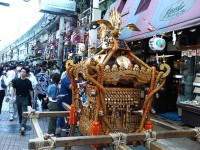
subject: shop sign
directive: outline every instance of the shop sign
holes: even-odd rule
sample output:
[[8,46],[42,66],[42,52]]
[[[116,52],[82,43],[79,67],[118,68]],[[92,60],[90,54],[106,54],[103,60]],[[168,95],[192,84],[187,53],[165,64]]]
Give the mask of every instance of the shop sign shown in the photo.
[[75,12],[76,10],[76,2],[71,0],[39,0],[39,4],[40,12],[48,13],[57,14],[62,14],[67,15],[71,12]]
[[168,7],[161,13],[160,20],[164,21],[172,19],[177,17],[183,14],[189,10],[193,5],[196,0],[182,0],[173,4]]

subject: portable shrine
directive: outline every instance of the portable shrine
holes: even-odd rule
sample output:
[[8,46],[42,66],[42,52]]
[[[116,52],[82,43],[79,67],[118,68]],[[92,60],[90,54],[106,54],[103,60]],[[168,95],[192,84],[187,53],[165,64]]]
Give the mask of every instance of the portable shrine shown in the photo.
[[[72,84],[73,102],[70,112],[70,119],[69,123],[72,125],[78,123],[80,132],[84,135],[105,135],[111,133],[118,132],[129,133],[142,131],[145,127],[150,130],[153,126],[148,117],[153,97],[163,86],[166,80],[167,75],[170,73],[170,68],[164,61],[160,66],[160,70],[158,70],[154,67],[150,67],[131,52],[127,44],[124,40],[119,38],[120,32],[123,28],[122,27],[121,14],[114,9],[110,13],[110,20],[99,20],[91,23],[94,25],[100,25],[100,29],[99,34],[100,38],[103,42],[101,51],[87,59],[76,64],[69,60],[66,64],[67,72]],[[141,89],[144,87],[148,87],[148,94],[144,100],[141,100]],[[124,26],[136,32],[140,30],[133,24],[129,24]],[[81,91],[84,91],[81,95]]]

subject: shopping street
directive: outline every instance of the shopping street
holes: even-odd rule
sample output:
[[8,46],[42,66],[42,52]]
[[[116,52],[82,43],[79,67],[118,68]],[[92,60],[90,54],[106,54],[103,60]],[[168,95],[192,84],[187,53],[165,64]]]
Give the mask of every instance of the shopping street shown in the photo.
[[[8,102],[7,104],[4,100],[3,107],[3,111],[1,115],[0,134],[0,140],[1,150],[28,150],[28,143],[29,139],[33,139],[37,137],[34,130],[32,124],[28,120],[27,127],[27,131],[25,135],[26,136],[21,136],[19,132],[19,126],[17,118],[13,121],[9,121]],[[158,144],[159,143],[166,147],[167,150],[196,150],[200,149],[200,144],[195,141],[188,138],[175,138],[171,139],[162,139],[158,140]],[[153,115],[153,120],[157,120],[161,122],[165,122],[167,124],[171,124],[171,127],[168,128],[171,129],[169,128],[185,129],[190,128],[180,122],[178,122],[173,121],[157,116],[159,115]],[[40,118],[39,120],[40,126],[43,132],[43,133],[47,133],[48,119],[49,118]],[[75,146],[71,148],[73,149],[71,150],[93,150],[88,146]],[[156,126],[156,131],[167,130],[162,127]],[[141,146],[140,146],[134,149],[138,150],[145,150],[147,149]],[[65,148],[56,148],[56,150],[62,150]],[[104,148],[104,150],[111,150],[111,148]],[[62,136],[66,136],[66,134],[62,132]]]

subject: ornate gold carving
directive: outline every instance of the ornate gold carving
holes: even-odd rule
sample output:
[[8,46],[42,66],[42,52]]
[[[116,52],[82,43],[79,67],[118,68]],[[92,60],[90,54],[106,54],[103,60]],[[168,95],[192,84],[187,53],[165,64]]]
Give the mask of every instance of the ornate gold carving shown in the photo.
[[[102,40],[109,40],[109,44],[108,49],[102,49],[99,53],[77,64],[70,62],[66,63],[67,72],[72,84],[72,93],[73,97],[72,102],[76,105],[77,113],[81,113],[80,117],[79,127],[82,134],[90,136],[92,123],[94,121],[100,123],[101,130],[101,134],[108,134],[115,131],[128,132],[143,131],[145,121],[149,118],[149,113],[153,97],[156,92],[162,88],[165,82],[166,78],[170,71],[170,67],[165,63],[160,66],[161,71],[156,70],[156,68],[149,66],[136,56],[130,52],[130,49],[124,40],[118,39],[119,34],[122,29],[121,15],[114,8],[110,14],[110,21],[104,20],[99,20],[95,22],[101,25],[101,34],[100,36]],[[78,87],[76,81],[79,74],[82,74],[86,84],[86,97],[88,102],[88,106],[82,106]],[[140,97],[141,89],[144,86],[150,87],[144,103],[141,103]],[[126,26],[136,30],[140,30],[134,26],[130,24]],[[145,112],[142,114],[135,112],[141,111],[140,108]],[[117,61],[117,58],[124,58],[121,62]]]

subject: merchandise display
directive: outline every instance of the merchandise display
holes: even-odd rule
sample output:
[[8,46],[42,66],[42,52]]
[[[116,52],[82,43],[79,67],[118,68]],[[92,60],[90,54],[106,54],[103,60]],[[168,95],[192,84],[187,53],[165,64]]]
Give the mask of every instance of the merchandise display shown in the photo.
[[177,107],[179,111],[179,114],[182,118],[182,122],[193,127],[198,127],[200,126],[200,122],[198,121],[193,121],[199,119],[200,101],[200,82],[199,63],[199,54],[198,56],[199,50],[198,51],[199,46],[197,45],[191,45],[184,48],[183,46],[182,48],[181,55],[183,60],[185,61],[185,66],[182,70],[182,74],[181,83],[179,87],[180,91],[177,102]]

